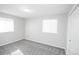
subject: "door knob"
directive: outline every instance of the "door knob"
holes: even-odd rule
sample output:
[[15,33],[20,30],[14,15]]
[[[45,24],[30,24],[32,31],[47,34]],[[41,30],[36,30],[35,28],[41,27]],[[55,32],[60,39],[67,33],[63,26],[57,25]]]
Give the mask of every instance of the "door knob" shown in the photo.
[[68,41],[71,42],[71,40]]

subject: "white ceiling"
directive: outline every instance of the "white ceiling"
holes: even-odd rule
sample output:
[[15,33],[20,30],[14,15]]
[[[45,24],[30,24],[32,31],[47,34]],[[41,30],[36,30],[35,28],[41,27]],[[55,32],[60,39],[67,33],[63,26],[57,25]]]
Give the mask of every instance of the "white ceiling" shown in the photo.
[[[0,4],[0,12],[8,13],[9,14],[22,17],[26,18],[37,17],[41,16],[45,16],[57,14],[67,13],[65,14],[69,13],[69,12],[73,6],[73,4]],[[28,12],[25,12],[24,9],[29,9]]]

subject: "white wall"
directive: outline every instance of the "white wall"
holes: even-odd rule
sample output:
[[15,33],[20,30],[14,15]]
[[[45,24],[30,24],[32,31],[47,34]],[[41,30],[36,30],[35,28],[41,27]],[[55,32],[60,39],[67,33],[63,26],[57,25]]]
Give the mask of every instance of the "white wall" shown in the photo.
[[2,17],[9,18],[14,20],[14,32],[12,32],[0,33],[0,46],[3,45],[14,42],[18,40],[24,39],[25,27],[24,29],[25,25],[24,21],[25,23],[24,19],[14,16],[3,13],[0,13],[0,17]]
[[[67,26],[66,28],[67,24],[67,16],[64,14],[58,14],[60,15],[55,15],[43,17],[31,18],[33,19],[29,18],[31,19],[26,19],[26,39],[30,40],[41,43],[46,44],[53,46],[59,47],[62,48],[66,48],[66,30]],[[53,33],[46,33],[42,32],[42,21],[47,19],[53,19],[51,20],[56,19],[58,20],[58,33],[57,34]]]

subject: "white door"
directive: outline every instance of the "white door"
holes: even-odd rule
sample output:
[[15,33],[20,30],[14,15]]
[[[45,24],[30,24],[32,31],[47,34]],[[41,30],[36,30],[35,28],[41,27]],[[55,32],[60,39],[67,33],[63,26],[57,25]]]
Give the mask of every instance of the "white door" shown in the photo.
[[76,55],[74,54],[78,55],[77,54],[79,55],[79,6],[73,13],[70,17],[69,15],[68,21],[68,25],[67,38],[67,54],[72,55]]

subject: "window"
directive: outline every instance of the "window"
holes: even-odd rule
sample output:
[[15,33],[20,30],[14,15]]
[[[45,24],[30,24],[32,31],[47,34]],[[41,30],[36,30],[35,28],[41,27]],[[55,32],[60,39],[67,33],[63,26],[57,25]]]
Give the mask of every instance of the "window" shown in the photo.
[[0,33],[7,32],[14,32],[14,23],[12,19],[4,18],[0,18]]
[[43,20],[43,31],[42,29],[43,32],[52,33],[57,33],[57,20]]

